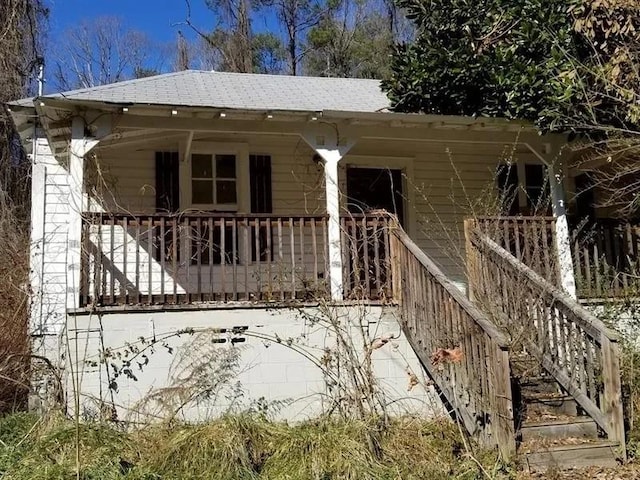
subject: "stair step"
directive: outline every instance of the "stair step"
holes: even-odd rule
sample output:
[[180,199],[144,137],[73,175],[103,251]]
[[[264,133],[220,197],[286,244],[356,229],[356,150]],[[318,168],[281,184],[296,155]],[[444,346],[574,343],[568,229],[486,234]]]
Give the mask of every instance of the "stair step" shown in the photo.
[[571,396],[559,393],[542,393],[544,394],[524,395],[522,399],[524,406],[522,410],[525,416],[529,419],[559,416],[578,416],[578,407],[576,402]]
[[522,395],[525,396],[533,394],[548,393],[559,393],[559,386],[554,378],[547,376],[542,376],[530,377],[532,376],[519,379],[518,383],[521,390]]
[[548,447],[542,450],[527,452],[520,455],[523,460],[526,467],[531,471],[536,472],[545,471],[550,468],[564,469],[581,468],[596,466],[607,468],[616,467],[618,464],[616,450],[620,444],[616,442],[600,441],[575,445],[556,445]]
[[568,437],[578,439],[589,438],[596,439],[598,436],[598,429],[596,424],[590,417],[571,417],[571,418],[551,420],[541,420],[530,422],[525,422],[520,429],[521,440],[524,442],[531,440],[544,438],[549,439],[560,439]]

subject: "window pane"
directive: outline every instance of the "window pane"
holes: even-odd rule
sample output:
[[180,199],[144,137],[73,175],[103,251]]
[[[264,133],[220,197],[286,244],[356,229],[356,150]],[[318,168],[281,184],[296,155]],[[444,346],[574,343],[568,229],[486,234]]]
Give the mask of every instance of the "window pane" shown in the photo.
[[236,178],[236,171],[235,163],[236,159],[235,155],[216,155],[216,178]]
[[192,180],[192,203],[197,204],[213,204],[213,182],[208,180]]
[[213,178],[212,165],[212,156],[204,154],[192,154],[192,177],[197,178]]
[[236,203],[236,181],[216,181],[217,197],[217,203],[222,204],[232,204]]

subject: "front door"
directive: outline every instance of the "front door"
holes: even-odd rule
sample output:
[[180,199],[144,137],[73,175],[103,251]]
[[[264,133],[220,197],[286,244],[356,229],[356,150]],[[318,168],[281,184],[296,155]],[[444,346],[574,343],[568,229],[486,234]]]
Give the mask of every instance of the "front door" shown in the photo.
[[[354,221],[345,223],[344,248],[347,253],[344,265],[346,278],[345,293],[347,297],[359,298],[363,293],[366,297],[385,299],[389,292],[388,277],[387,271],[389,267],[387,251],[388,247],[387,232],[384,224],[374,218],[369,221]],[[383,209],[396,215],[402,226],[405,220],[402,181],[402,171],[398,169],[359,167],[347,166],[347,208],[351,214],[361,214]]]
[[400,224],[404,226],[404,203],[402,183],[402,171],[398,169],[361,167],[347,166],[347,205],[348,211],[355,214],[367,212],[373,210],[383,209],[398,216]]

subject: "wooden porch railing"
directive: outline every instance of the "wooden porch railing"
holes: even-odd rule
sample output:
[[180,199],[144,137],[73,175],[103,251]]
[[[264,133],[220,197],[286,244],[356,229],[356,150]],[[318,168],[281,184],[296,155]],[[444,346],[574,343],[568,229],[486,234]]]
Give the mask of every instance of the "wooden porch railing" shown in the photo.
[[[206,213],[140,215],[87,213],[83,220],[80,306],[151,305],[238,301],[242,302],[311,301],[329,297],[328,286],[327,217],[323,215],[286,216],[267,214],[242,214]],[[342,218],[345,271],[344,282],[346,298],[387,299],[392,298],[388,253],[388,215],[362,216]]]
[[468,237],[468,265],[470,285],[474,298],[500,327],[510,333],[512,349],[522,349],[537,358],[540,363],[594,420],[612,441],[618,441],[624,449],[624,433],[617,337],[603,323],[564,292],[520,261],[478,229],[469,219],[466,226]]
[[511,458],[515,451],[514,421],[510,377],[509,355],[507,338],[441,271],[427,255],[398,226],[391,237],[394,290],[400,305],[402,327],[410,343],[439,390],[444,396],[470,434],[479,438],[483,443],[497,445],[505,458]]
[[579,297],[591,299],[596,298],[619,297],[626,294],[634,296],[638,295],[640,288],[640,225],[614,219],[597,219],[579,228],[574,234],[572,249],[574,261],[574,269]]
[[519,260],[524,263],[542,276],[560,286],[559,272],[556,251],[556,234],[554,217],[539,216],[533,217],[518,217],[482,217],[475,219],[475,224],[478,229]]

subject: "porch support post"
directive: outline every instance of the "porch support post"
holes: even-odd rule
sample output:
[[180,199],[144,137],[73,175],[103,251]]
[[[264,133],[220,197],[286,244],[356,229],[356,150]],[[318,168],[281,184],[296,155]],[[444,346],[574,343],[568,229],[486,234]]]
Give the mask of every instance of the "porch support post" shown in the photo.
[[324,161],[326,207],[329,219],[327,232],[328,238],[328,244],[330,287],[331,298],[334,302],[343,300],[343,272],[340,217],[340,199],[338,171],[338,163],[356,142],[354,138],[341,137],[338,127],[334,124],[328,124],[321,122],[314,122],[305,131],[302,138],[321,156]]
[[555,241],[561,286],[573,299],[577,298],[571,248],[570,233],[567,219],[565,197],[563,182],[565,178],[562,160],[562,146],[567,142],[563,136],[554,136],[550,139],[553,143],[543,143],[544,152],[540,152],[529,143],[523,143],[541,162],[547,166],[547,171],[550,188],[553,215],[555,219]]
[[555,223],[556,233],[555,237],[559,266],[560,279],[563,289],[575,299],[577,298],[574,271],[572,258],[570,234],[567,217],[566,209],[565,196],[563,184],[562,165],[548,164],[548,173],[552,202],[552,208],[555,219]]
[[339,216],[340,212],[339,201],[338,174],[338,163],[342,156],[336,155],[328,155],[329,159],[325,159],[324,169],[325,177],[326,207],[329,218],[328,225],[329,268],[331,297],[334,300],[339,301],[343,299],[343,284],[342,280],[343,274],[341,237]]
[[[86,155],[100,142],[96,139],[87,137],[86,132],[87,125],[82,117],[77,116],[72,119],[71,138],[69,152],[69,204],[67,246],[67,278],[66,305],[67,309],[74,309],[80,307],[80,286],[82,255],[81,245],[82,241],[82,215],[87,210],[88,200],[85,194],[84,177],[84,160]],[[100,128],[93,127],[96,132],[108,126],[104,123]]]

